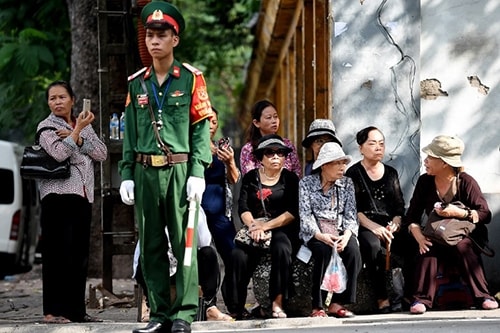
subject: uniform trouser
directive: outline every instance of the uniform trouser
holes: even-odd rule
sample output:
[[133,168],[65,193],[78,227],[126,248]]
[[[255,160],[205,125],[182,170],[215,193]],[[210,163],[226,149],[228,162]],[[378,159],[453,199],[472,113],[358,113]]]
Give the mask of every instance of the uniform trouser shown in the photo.
[[[203,295],[206,308],[217,304],[217,293],[220,281],[220,276],[218,259],[216,251],[212,246],[206,246],[199,249],[197,255],[199,274],[199,282]],[[138,283],[142,288],[146,297],[146,301],[149,307],[149,302],[147,299],[147,287],[145,283],[141,267],[141,265],[138,265],[135,277]]]
[[43,198],[42,203],[41,225],[42,229],[42,257],[43,311],[44,315],[63,316],[72,321],[82,321],[86,313],[85,304],[85,295],[89,253],[91,214],[91,205],[87,199],[78,195],[66,194],[49,194]]
[[[177,319],[181,319],[191,323],[196,316],[198,305],[198,280],[196,232],[197,228],[197,219],[195,219],[194,236],[190,266],[184,266],[185,242],[188,216],[186,193],[187,171],[187,163],[182,163],[169,167],[161,168],[147,167],[137,164],[134,175],[135,179],[136,211],[139,233],[141,251],[140,260],[145,282],[147,286],[151,321],[163,323]],[[167,226],[173,251],[178,262],[176,274],[170,278],[169,269],[170,265],[167,253],[168,249],[168,244],[165,232]],[[170,285],[175,287],[176,298],[171,301]]]
[[[354,235],[351,235],[347,245],[342,252],[339,253],[347,272],[347,283],[346,290],[338,295],[333,293],[331,303],[347,304],[356,302],[357,278],[362,266],[362,261],[357,239]],[[321,284],[326,270],[332,256],[332,247],[322,242],[312,238],[307,245],[311,251],[314,260],[312,282],[312,308],[323,308],[323,303],[327,294],[327,292],[320,289]]]
[[480,304],[486,298],[492,298],[489,294],[488,287],[479,250],[475,247],[469,238],[464,238],[455,246],[449,246],[434,244],[427,253],[418,256],[415,274],[415,281],[416,283],[414,295],[414,299],[426,305],[427,307],[432,308],[437,289],[437,281],[438,271],[440,262],[444,262],[448,265],[454,265],[458,268],[465,283],[471,288],[471,292],[476,301]]

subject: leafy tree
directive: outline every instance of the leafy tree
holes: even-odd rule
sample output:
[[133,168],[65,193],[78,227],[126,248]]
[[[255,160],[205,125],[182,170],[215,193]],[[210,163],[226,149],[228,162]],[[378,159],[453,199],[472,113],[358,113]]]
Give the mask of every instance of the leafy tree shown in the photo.
[[34,134],[34,128],[38,122],[48,114],[44,89],[51,80],[62,78],[68,79],[71,42],[71,37],[65,3],[61,1],[27,0],[16,1],[12,0],[0,0],[2,8],[0,15],[0,137],[21,142],[27,138],[31,140]]
[[[95,6],[95,0],[0,0],[2,11],[0,11],[0,138],[23,142],[32,142],[35,125],[48,114],[45,96],[45,88],[52,80],[74,78],[71,82],[75,91],[84,90],[96,96],[98,90],[93,79],[96,55],[92,56],[89,52],[95,52],[95,31],[96,17],[92,10]],[[260,6],[260,0],[234,0],[220,1],[172,0],[183,11],[188,27],[182,36],[180,45],[176,51],[176,57],[191,63],[204,71],[213,105],[220,111],[221,126],[233,113],[236,106],[236,101],[243,86],[245,65],[250,56],[252,39],[249,23]],[[68,10],[73,18],[70,26]],[[82,31],[86,26],[89,32]]]

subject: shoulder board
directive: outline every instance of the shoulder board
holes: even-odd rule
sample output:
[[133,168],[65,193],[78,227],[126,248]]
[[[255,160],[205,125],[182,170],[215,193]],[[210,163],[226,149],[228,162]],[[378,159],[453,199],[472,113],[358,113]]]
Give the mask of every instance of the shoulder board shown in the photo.
[[183,66],[193,73],[193,74],[197,75],[197,76],[202,74],[202,71],[201,71],[193,66],[187,63],[183,63]]
[[134,79],[143,73],[147,68],[148,67],[145,67],[141,69],[140,70],[133,74],[128,77],[128,81],[130,81]]

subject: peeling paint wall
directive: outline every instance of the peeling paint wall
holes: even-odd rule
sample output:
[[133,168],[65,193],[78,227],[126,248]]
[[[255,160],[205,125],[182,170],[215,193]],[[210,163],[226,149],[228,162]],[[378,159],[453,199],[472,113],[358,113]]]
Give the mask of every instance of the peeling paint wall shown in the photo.
[[[346,153],[352,154],[355,161],[361,159],[355,139],[356,132],[369,124],[379,127],[386,136],[386,162],[398,169],[407,206],[416,180],[423,171],[421,163],[424,156],[419,149],[439,134],[459,135],[467,145],[463,157],[467,172],[475,177],[486,196],[494,217],[489,227],[491,240],[500,238],[500,137],[498,128],[500,123],[500,95],[498,89],[500,77],[500,2],[488,0],[426,0],[416,1],[394,0],[330,0],[336,33],[332,36],[333,104],[332,117],[336,125],[338,134],[345,144]],[[491,242],[498,255],[494,258],[485,258],[485,265],[493,293],[500,289],[500,242]]]

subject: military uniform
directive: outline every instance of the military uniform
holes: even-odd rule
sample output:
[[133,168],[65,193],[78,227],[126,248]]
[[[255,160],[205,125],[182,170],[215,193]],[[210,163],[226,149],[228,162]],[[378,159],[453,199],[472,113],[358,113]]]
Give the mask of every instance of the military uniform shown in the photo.
[[[205,169],[211,161],[209,126],[208,118],[211,114],[210,102],[207,94],[203,74],[192,67],[175,59],[166,78],[160,86],[153,67],[145,68],[130,77],[129,82],[125,114],[125,133],[123,141],[123,159],[118,163],[122,180],[134,180],[135,202],[141,249],[141,266],[148,289],[148,296],[151,308],[150,321],[158,323],[172,323],[176,318],[190,323],[194,320],[198,305],[198,280],[196,244],[194,243],[190,266],[183,266],[186,240],[187,212],[186,182],[190,176],[203,178]],[[176,275],[169,279],[168,243],[164,229],[168,229],[173,252],[178,262]],[[160,147],[153,128],[149,105],[152,109],[161,139],[172,153],[173,159],[167,161],[165,152]],[[144,15],[147,5],[143,10],[143,21],[148,18],[148,14],[160,6],[163,12],[168,11],[171,5],[163,2],[152,2],[148,6],[154,6]],[[171,302],[170,285],[176,288],[176,297]]]

